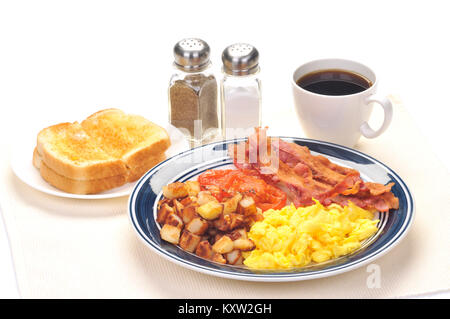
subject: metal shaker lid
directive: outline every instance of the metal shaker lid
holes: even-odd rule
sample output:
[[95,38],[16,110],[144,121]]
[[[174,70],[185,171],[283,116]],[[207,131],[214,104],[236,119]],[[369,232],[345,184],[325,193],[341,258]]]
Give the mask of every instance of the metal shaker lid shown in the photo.
[[259,53],[256,48],[249,44],[243,43],[239,43],[228,46],[223,52],[222,55],[223,67],[223,71],[228,74],[237,75],[246,75],[253,74],[259,71]]
[[210,63],[210,48],[208,44],[204,41],[200,39],[194,38],[185,38],[176,43],[173,50],[174,54],[175,61],[174,62],[175,66],[185,71],[191,72],[200,71],[206,68]]

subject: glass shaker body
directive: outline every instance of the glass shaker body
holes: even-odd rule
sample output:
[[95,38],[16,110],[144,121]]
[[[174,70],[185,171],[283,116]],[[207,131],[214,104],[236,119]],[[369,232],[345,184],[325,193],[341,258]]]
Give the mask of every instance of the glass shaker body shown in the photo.
[[187,72],[177,68],[170,80],[169,89],[169,122],[173,125],[181,130],[187,137],[192,147],[213,141],[220,133],[220,114],[218,110],[217,99],[217,82],[212,72],[210,67],[197,72]]
[[229,139],[246,137],[252,133],[255,127],[261,126],[261,82],[256,74],[244,75],[232,75],[225,73],[220,85],[221,101],[222,134],[225,139]]

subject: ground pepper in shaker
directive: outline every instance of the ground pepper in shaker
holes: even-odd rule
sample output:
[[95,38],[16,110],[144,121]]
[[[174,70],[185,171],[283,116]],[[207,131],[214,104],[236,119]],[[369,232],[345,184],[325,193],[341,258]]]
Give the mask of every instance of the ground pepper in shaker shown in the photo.
[[218,105],[217,104],[217,81],[211,71],[210,53],[210,49],[208,45],[205,41],[194,38],[189,38],[179,41],[174,47],[174,66],[176,71],[172,76],[170,80],[169,91],[169,120],[171,124],[183,131],[186,135],[192,147],[207,143],[214,141],[220,133]]
[[221,100],[222,126],[222,134],[225,139],[245,137],[253,132],[254,127],[261,126],[261,83],[258,77],[259,69],[259,54],[255,47],[251,45],[243,43],[239,43],[228,46],[222,53],[223,69],[223,77],[220,84]]

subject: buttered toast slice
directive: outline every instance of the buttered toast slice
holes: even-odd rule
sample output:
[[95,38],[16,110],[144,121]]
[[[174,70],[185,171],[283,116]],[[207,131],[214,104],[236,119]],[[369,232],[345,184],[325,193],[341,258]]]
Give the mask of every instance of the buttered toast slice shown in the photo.
[[77,180],[68,178],[57,173],[48,167],[43,161],[36,147],[33,153],[33,165],[38,168],[43,179],[52,185],[64,191],[75,194],[94,194],[120,186],[126,183],[126,176],[120,175],[100,179],[88,180]]
[[101,146],[105,152],[115,158],[120,158],[131,171],[144,166],[150,168],[156,164],[152,160],[148,163],[149,159],[156,157],[161,157],[170,145],[170,139],[165,129],[153,123],[141,116],[128,114],[118,109],[106,109],[93,114],[81,122],[81,126],[94,141]]
[[101,179],[114,176],[123,176],[124,180],[128,175],[128,171],[124,162],[119,158],[112,156],[102,149],[96,141],[88,135],[79,123],[63,123],[48,127],[39,132],[37,139],[37,151],[43,163],[55,173],[70,179],[79,180],[92,180]]
[[57,173],[46,165],[43,161],[36,147],[33,153],[33,164],[40,172],[44,180],[57,188],[70,193],[79,194],[95,194],[107,190],[121,186],[128,182],[133,182],[139,179],[145,172],[165,159],[165,155],[163,154],[149,158],[144,165],[136,168],[132,171],[128,171],[128,175],[118,175],[99,179],[81,180],[68,178]]
[[40,172],[42,177],[52,185],[67,192],[79,194],[92,194],[97,193],[120,186],[128,182],[132,182],[138,179],[147,171],[157,164],[165,159],[165,152],[170,145],[170,138],[164,129],[140,116],[126,114],[122,111],[117,109],[108,109],[93,114],[81,123],[63,123],[48,127],[39,132],[36,147],[33,154],[33,164]]

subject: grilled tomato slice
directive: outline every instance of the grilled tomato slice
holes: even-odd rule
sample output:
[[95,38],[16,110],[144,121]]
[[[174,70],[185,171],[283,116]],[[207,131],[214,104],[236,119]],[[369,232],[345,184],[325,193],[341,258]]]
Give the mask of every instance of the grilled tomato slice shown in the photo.
[[225,199],[234,195],[239,192],[244,195],[250,196],[254,199],[256,206],[265,211],[269,209],[280,209],[286,205],[286,194],[278,188],[267,183],[253,172],[249,170],[239,170],[228,169],[224,170],[208,170],[202,173],[198,178],[202,190],[208,190],[221,202]]

